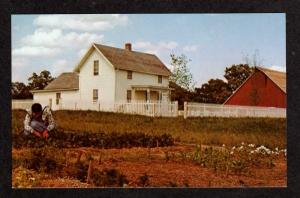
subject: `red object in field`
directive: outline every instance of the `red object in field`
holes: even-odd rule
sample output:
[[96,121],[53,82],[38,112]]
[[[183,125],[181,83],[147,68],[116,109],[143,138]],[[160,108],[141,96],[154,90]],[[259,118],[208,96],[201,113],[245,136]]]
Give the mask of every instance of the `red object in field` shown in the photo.
[[251,106],[274,107],[282,108],[286,108],[286,73],[263,68],[259,67],[255,67],[255,71],[248,78],[224,103],[226,105],[234,105]]

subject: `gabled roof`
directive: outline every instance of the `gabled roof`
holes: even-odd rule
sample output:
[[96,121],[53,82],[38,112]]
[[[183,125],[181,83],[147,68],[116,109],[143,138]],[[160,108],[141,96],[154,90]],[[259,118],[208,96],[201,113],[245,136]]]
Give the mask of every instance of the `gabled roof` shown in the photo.
[[[270,79],[285,93],[286,93],[286,73],[284,72],[277,71],[260,67],[255,66],[255,70],[258,70],[262,72]],[[227,99],[223,104],[226,104],[230,99],[250,78],[254,75],[255,71],[251,74],[250,74],[248,78],[234,91],[233,92]]]
[[42,90],[32,90],[32,92],[46,92],[50,91],[69,90],[78,90],[79,88],[79,77],[78,73],[74,72],[65,72],[60,75],[54,80],[50,83]]
[[286,73],[284,72],[277,71],[273,70],[260,67],[256,67],[256,69],[260,70],[262,72],[270,78],[280,89],[286,93]]
[[79,72],[80,69],[84,62],[84,59],[88,57],[91,52],[91,48],[93,47],[103,54],[108,61],[117,69],[133,71],[144,73],[166,76],[170,76],[171,74],[170,70],[164,65],[156,55],[145,53],[133,51],[102,45],[94,43],[83,58],[83,61],[80,62],[74,70],[74,71]]

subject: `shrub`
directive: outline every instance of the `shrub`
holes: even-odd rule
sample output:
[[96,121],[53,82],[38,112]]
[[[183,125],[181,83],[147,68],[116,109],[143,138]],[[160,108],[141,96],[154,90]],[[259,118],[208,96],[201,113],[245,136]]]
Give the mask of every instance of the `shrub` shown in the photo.
[[52,132],[47,140],[36,137],[32,135],[26,136],[19,134],[13,134],[13,147],[17,148],[26,147],[39,148],[45,146],[50,146],[58,148],[69,148],[86,147],[109,148],[118,148],[143,147],[170,146],[174,144],[174,140],[171,135],[166,134],[158,135],[150,135],[143,133],[138,132],[134,133],[107,133],[73,132],[66,132],[57,130]]
[[138,178],[138,183],[139,185],[144,187],[149,185],[149,177],[146,173],[144,174]]
[[102,171],[95,169],[93,172],[92,179],[93,183],[95,186],[108,187],[122,187],[127,184],[128,184],[128,180],[127,180],[125,175],[121,174],[118,170],[114,169],[105,169]]

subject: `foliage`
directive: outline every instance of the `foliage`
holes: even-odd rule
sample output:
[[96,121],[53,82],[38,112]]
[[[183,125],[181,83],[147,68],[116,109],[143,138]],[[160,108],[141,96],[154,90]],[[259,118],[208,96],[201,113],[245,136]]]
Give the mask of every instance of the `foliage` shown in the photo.
[[178,101],[178,108],[179,110],[183,110],[185,100],[186,101],[190,101],[192,96],[192,93],[194,93],[187,90],[182,87],[171,81],[169,83],[169,87],[173,89],[171,92],[171,100],[174,101]]
[[114,169],[105,169],[101,171],[94,169],[92,177],[93,183],[95,186],[108,187],[122,187],[127,184],[128,184],[128,180],[127,180],[125,175],[121,174],[118,170]]
[[16,168],[13,171],[12,178],[13,176],[12,183],[12,187],[17,188],[24,188],[35,187],[39,186],[41,182],[39,174],[32,170],[30,170],[21,166]]
[[59,151],[58,150],[54,148],[45,147],[41,149],[31,149],[29,153],[25,158],[22,164],[25,168],[34,170],[40,172],[50,173],[62,168],[62,166],[64,159],[58,155]]
[[40,90],[47,86],[50,82],[54,80],[54,78],[52,77],[50,72],[46,70],[43,71],[39,73],[41,74],[38,75],[34,72],[31,77],[28,78],[29,84],[30,89],[35,90]]
[[193,99],[194,102],[209,103],[216,103],[221,104],[225,102],[225,101],[232,93],[227,83],[222,80],[218,79],[210,79],[209,81],[201,86],[201,88],[195,88],[195,95]]
[[240,64],[238,65],[233,65],[230,67],[225,69],[225,73],[224,77],[226,78],[228,85],[228,86],[231,91],[235,91],[251,74],[253,72],[253,68],[246,64]]
[[43,139],[37,137],[32,135],[26,136],[22,134],[13,134],[13,147],[18,148],[24,147],[39,148],[45,146],[50,146],[58,148],[71,148],[86,147],[109,148],[118,148],[143,147],[170,146],[174,144],[174,140],[171,136],[167,134],[157,135],[155,136],[137,132],[138,133],[105,133],[101,132],[97,133],[83,132],[66,132],[57,130],[51,132],[50,136],[47,140]]
[[32,99],[33,97],[33,96],[30,92],[30,87],[21,82],[12,82],[12,86],[11,91],[12,99]]
[[192,75],[188,67],[188,63],[192,60],[189,59],[183,54],[179,56],[177,56],[174,54],[170,54],[171,59],[172,73],[171,78],[170,76],[170,81],[173,82],[178,85],[187,90],[193,90],[194,86],[193,76]]
[[[85,111],[65,111],[54,111],[53,114],[59,129],[66,132],[69,131],[80,134],[85,131],[96,133],[104,132],[108,135],[112,133],[122,134],[125,133],[135,133],[142,130],[144,134],[154,135],[159,136],[163,134],[170,134],[177,142],[200,143],[208,145],[220,145],[224,144],[233,146],[239,144],[240,142],[260,144],[273,148],[277,147],[286,148],[286,118],[231,118],[209,117],[199,117],[184,119],[182,117],[170,118],[152,118],[144,116],[134,115],[127,115],[107,112]],[[27,111],[19,110],[12,110],[12,132],[14,137],[18,136],[22,132],[24,119]]]
[[185,161],[190,161],[203,167],[211,168],[215,171],[224,171],[228,174],[231,173],[236,175],[245,174],[247,175],[252,174],[248,171],[253,167],[258,168],[264,167],[273,168],[274,164],[273,162],[276,156],[278,156],[281,152],[285,153],[286,151],[284,150],[276,152],[269,149],[263,146],[255,148],[254,144],[243,144],[232,147],[233,148],[229,149],[224,146],[221,150],[221,148],[216,148],[210,147],[202,149],[200,144],[196,147],[194,151],[187,153],[181,155],[181,159]]

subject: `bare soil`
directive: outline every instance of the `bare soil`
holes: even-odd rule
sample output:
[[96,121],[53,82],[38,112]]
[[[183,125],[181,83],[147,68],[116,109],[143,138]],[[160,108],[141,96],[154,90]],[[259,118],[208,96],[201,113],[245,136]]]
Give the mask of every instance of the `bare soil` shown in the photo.
[[[278,156],[274,161],[274,167],[270,168],[259,167],[261,168],[251,167],[248,174],[227,174],[223,171],[215,171],[211,168],[206,168],[189,161],[184,161],[175,155],[167,160],[166,153],[172,154],[182,151],[188,151],[194,149],[190,146],[179,145],[170,147],[145,148],[103,149],[86,148],[66,149],[67,153],[68,163],[75,163],[78,153],[82,151],[81,161],[87,161],[86,157],[84,153],[92,154],[94,160],[93,162],[94,168],[101,170],[106,168],[111,169],[113,168],[124,174],[129,182],[127,187],[143,187],[140,181],[140,177],[147,174],[148,178],[148,183],[146,187],[198,187],[202,188],[213,187],[274,187],[287,187],[286,162],[284,156]],[[54,175],[48,177],[43,179],[39,187],[52,187],[85,188],[96,187],[93,185],[81,182],[73,178],[61,178]],[[17,156],[27,152],[29,149],[21,149],[19,150],[13,149],[12,156]]]

